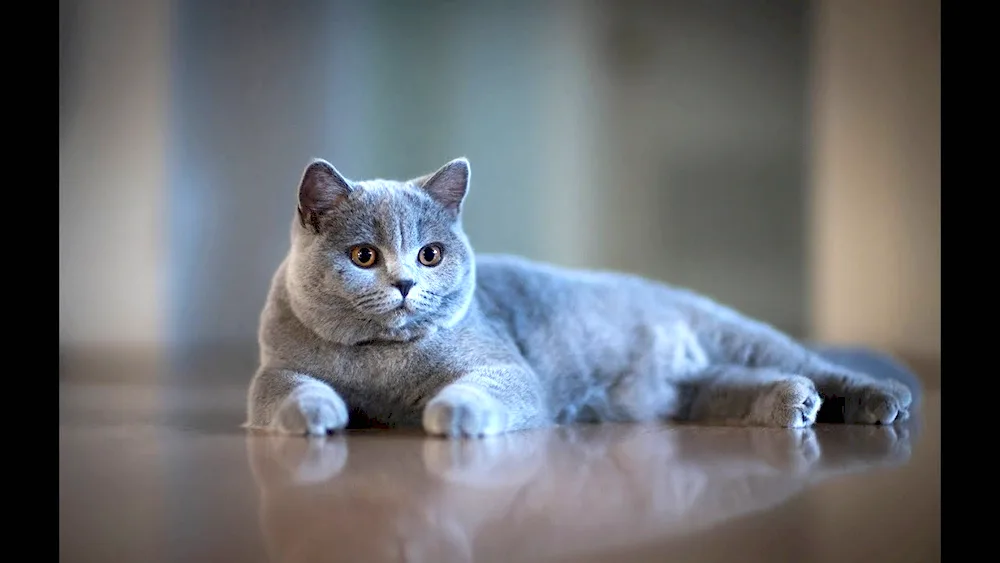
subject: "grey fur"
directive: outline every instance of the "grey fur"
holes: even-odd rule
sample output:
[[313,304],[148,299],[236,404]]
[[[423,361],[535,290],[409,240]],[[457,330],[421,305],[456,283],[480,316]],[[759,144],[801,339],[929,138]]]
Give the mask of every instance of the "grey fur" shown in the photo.
[[[292,226],[290,251],[274,276],[260,324],[260,366],[249,388],[247,425],[293,434],[324,434],[346,427],[351,414],[391,426],[420,425],[431,435],[479,436],[571,422],[675,420],[717,424],[804,427],[814,423],[824,401],[834,401],[842,422],[883,425],[907,418],[912,396],[908,387],[894,380],[880,380],[827,361],[779,331],[688,290],[621,273],[571,270],[508,256],[475,256],[461,225],[461,205],[469,186],[469,161],[457,158],[435,173],[405,182],[378,180],[351,182],[322,159],[308,165],[299,186],[298,216]],[[360,244],[378,249],[377,263],[366,269],[353,264],[349,250]],[[417,258],[422,246],[439,243],[443,257],[435,267],[424,266]],[[402,280],[414,282],[406,297],[393,284]]]

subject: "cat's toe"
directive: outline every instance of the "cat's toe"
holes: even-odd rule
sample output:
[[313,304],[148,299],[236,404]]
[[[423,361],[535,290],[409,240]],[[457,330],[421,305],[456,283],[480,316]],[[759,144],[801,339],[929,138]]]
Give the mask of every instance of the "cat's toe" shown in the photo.
[[279,432],[285,434],[299,435],[322,436],[341,430],[346,426],[348,419],[347,409],[342,399],[333,392],[319,388],[293,392],[278,408],[272,427]]
[[822,401],[812,381],[803,377],[795,377],[776,383],[770,393],[766,395],[762,407],[763,422],[767,425],[791,428],[802,428],[810,426],[815,423]]
[[505,421],[504,408],[497,402],[483,393],[464,389],[450,389],[440,395],[427,404],[424,410],[422,420],[425,431],[430,435],[450,437],[479,437],[498,433],[502,431]]
[[848,423],[863,424],[890,424],[895,422],[902,408],[898,398],[890,391],[880,386],[872,386],[861,390],[847,400],[845,408],[845,419]]
[[457,436],[476,432],[480,424],[477,419],[477,413],[468,404],[462,403],[455,404],[444,401],[429,404],[425,410],[423,420],[425,428],[430,434],[446,436]]
[[912,404],[913,398],[912,392],[908,386],[897,380],[890,379],[886,381],[889,392],[895,397],[898,403],[900,412],[907,411],[907,417],[909,408]]

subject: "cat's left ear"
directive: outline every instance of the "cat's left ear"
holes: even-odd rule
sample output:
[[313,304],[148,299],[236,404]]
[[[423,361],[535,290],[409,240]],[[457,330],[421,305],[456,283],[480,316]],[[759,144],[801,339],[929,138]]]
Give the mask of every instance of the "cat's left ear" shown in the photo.
[[328,162],[322,159],[316,158],[306,167],[301,179],[298,194],[298,211],[300,223],[303,227],[309,226],[315,231],[319,231],[319,218],[334,208],[347,198],[353,190],[351,183]]
[[417,179],[413,182],[426,192],[447,210],[456,216],[461,212],[461,207],[468,190],[471,172],[468,158],[463,157],[452,160],[434,173]]

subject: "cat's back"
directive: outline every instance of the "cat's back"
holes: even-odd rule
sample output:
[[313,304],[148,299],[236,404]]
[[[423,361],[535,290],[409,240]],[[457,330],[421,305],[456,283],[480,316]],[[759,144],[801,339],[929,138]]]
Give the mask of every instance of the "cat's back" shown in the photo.
[[[476,257],[477,278],[477,294],[487,301],[506,302],[511,308],[516,305],[529,306],[537,311],[557,310],[568,302],[601,298],[619,306],[647,299],[654,299],[659,302],[676,299],[687,292],[662,283],[635,275],[619,272],[569,268],[536,261],[517,256],[500,254],[483,254]],[[591,303],[592,306],[600,307],[600,303]]]
[[[516,256],[487,254],[477,257],[477,303],[488,318],[504,321],[523,340],[540,331],[583,337],[613,330],[618,332],[670,322],[701,298],[691,292],[634,275],[607,271],[573,269],[538,262]],[[548,339],[559,338],[552,333]]]
[[485,255],[477,258],[476,303],[481,320],[508,336],[532,367],[544,378],[550,381],[550,391],[556,396],[572,395],[584,392],[593,381],[623,373],[634,360],[636,350],[659,346],[658,341],[676,332],[679,324],[686,325],[700,297],[687,291],[630,274],[603,271],[570,269],[505,255]]

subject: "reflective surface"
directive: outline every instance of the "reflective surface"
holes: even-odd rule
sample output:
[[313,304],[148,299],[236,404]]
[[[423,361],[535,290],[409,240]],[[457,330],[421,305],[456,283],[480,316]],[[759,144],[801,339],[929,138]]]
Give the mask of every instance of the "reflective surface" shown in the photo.
[[173,388],[111,382],[99,385],[62,383],[60,401],[60,552],[62,561],[429,561],[838,561],[940,561],[940,396],[929,391],[915,418],[894,427],[820,426],[806,430],[751,429],[621,425],[567,427],[471,441],[443,441],[408,432],[362,431],[318,441],[253,434],[239,428],[243,413],[243,386],[202,384]]

